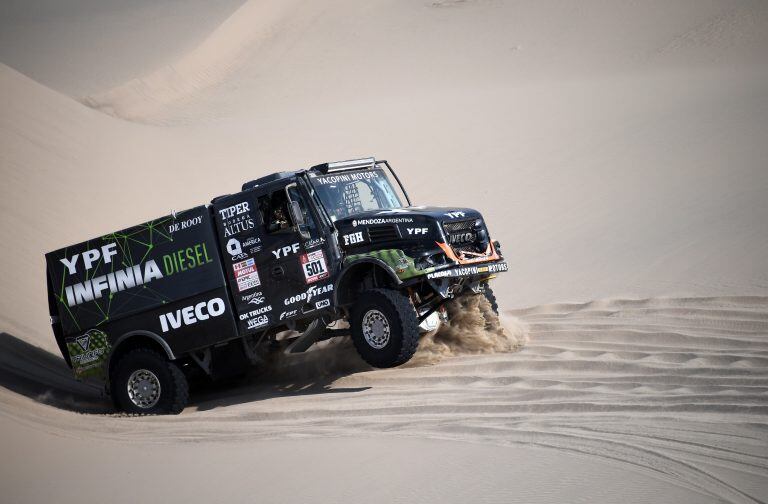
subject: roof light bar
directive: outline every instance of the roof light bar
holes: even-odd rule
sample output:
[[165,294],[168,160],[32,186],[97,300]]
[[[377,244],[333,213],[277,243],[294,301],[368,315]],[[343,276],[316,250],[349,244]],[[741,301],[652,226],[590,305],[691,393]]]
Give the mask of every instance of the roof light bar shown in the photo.
[[376,162],[375,158],[371,157],[369,158],[365,158],[342,161],[323,163],[312,167],[311,169],[317,170],[323,173],[364,168],[372,168],[375,166]]
[[365,158],[350,160],[334,162],[328,163],[328,171],[334,171],[350,169],[361,168],[373,168],[375,164],[375,159],[372,157],[368,158]]

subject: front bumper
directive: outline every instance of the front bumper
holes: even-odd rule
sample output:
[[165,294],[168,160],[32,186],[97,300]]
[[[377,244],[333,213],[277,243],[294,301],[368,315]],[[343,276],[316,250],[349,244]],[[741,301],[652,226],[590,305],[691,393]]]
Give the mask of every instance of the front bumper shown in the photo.
[[506,262],[502,260],[497,261],[466,265],[457,265],[451,266],[435,271],[426,274],[426,277],[433,290],[443,299],[448,299],[456,296],[467,290],[478,292],[482,292],[482,284],[493,278],[499,273],[508,271],[508,266]]
[[450,267],[431,272],[426,275],[427,279],[434,280],[454,278],[487,277],[498,273],[508,271],[508,266],[506,262],[502,261],[472,265],[462,265]]

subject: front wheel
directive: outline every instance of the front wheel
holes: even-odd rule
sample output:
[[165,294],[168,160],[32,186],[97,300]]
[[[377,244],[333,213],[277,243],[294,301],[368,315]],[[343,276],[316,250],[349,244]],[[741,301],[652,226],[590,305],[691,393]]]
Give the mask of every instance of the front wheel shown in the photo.
[[408,297],[397,291],[385,289],[373,289],[362,293],[351,309],[351,318],[352,340],[360,356],[370,365],[379,368],[386,368],[401,365],[411,359],[418,345],[419,333],[419,324],[415,308]]
[[494,314],[498,316],[499,315],[498,304],[494,293],[490,286],[486,283],[484,287],[483,293],[486,298],[487,299]]
[[163,355],[151,350],[142,348],[128,352],[117,362],[111,385],[113,400],[118,409],[127,413],[144,414],[179,414],[187,404],[189,396],[188,382],[184,374],[175,363],[168,360]]

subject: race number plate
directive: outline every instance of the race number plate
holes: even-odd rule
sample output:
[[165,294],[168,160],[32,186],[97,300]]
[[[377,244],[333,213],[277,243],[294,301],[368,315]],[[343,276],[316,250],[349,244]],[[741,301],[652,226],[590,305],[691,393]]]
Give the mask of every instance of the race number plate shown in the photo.
[[320,280],[327,278],[329,275],[323,251],[319,250],[302,255],[300,259],[307,284],[311,284]]

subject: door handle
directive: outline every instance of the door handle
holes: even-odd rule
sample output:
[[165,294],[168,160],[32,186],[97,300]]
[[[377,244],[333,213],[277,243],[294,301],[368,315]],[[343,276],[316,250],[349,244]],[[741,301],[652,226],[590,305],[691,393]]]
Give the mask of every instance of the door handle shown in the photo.
[[277,277],[282,276],[286,273],[285,272],[284,268],[281,266],[274,266],[271,271],[271,276],[273,277]]

